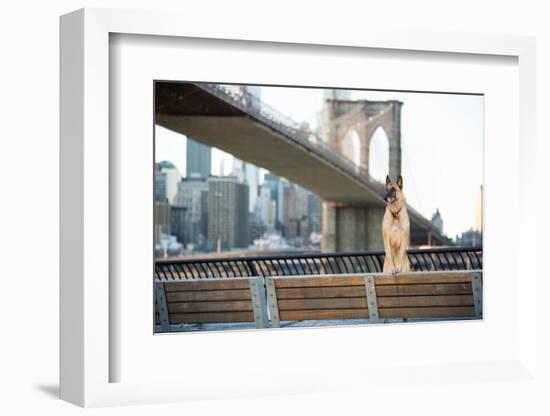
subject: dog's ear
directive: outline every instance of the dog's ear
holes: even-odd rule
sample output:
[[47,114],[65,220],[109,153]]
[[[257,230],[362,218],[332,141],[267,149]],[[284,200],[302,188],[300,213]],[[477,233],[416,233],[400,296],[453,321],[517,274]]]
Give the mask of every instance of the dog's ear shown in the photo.
[[386,188],[388,188],[391,183],[391,181],[389,175],[387,175],[386,178]]
[[403,179],[401,175],[399,175],[399,176],[396,183],[401,190],[403,189]]

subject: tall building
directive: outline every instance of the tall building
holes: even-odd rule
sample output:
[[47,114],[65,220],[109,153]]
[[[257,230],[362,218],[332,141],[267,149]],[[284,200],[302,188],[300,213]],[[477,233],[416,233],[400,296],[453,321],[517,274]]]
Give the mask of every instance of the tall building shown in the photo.
[[208,231],[207,225],[208,221],[208,183],[205,178],[195,177],[188,177],[181,180],[178,186],[178,191],[174,201],[174,205],[186,209],[182,231],[185,235],[184,241],[179,239],[180,242],[191,243],[200,246],[206,242]]
[[278,226],[283,230],[285,222],[285,189],[288,185],[288,181],[284,178],[280,178],[277,184],[278,188],[277,189],[277,214],[276,218]]
[[316,195],[311,192],[308,196],[308,223],[309,233],[313,232],[317,233],[321,232],[322,222],[322,204],[320,198]]
[[187,139],[186,168],[186,175],[188,178],[192,177],[209,178],[211,171],[211,154],[212,148],[209,146],[188,138]]
[[171,205],[172,204],[177,193],[178,185],[182,177],[180,172],[172,162],[168,161],[163,161],[159,163],[160,168],[160,172],[164,173],[166,178],[166,187],[165,185],[166,193],[166,197]]
[[277,223],[277,208],[276,201],[270,199],[269,206],[268,220],[267,222],[269,231],[272,232],[276,231]]
[[259,239],[263,237],[267,230],[267,227],[265,223],[261,223],[257,221],[257,220],[254,216],[250,216],[249,219],[250,223],[249,224],[249,244],[253,244],[255,240]]
[[264,184],[260,185],[259,194],[257,198],[255,209],[256,222],[263,224],[269,224],[270,222],[271,196],[271,191],[268,185]]
[[252,164],[246,162],[245,169],[245,174],[246,182],[249,187],[249,212],[254,212],[254,210],[258,196],[259,188],[259,168]]
[[248,184],[249,188],[249,212],[252,213],[255,211],[256,203],[258,196],[259,174],[259,168],[252,164],[241,160],[233,156],[231,176],[235,176],[239,182]]
[[309,213],[309,199],[310,195],[314,195],[310,191],[298,185],[295,185],[296,193],[296,219],[298,222],[298,233],[297,237],[299,237],[302,243],[306,241],[311,233],[309,225],[310,224]]
[[208,180],[208,236],[209,244],[212,248],[228,250],[235,248],[246,248],[249,244],[249,219],[248,202],[249,192],[248,185],[241,183],[233,176],[226,177],[210,177]]
[[189,240],[187,212],[187,207],[177,206],[170,206],[170,231],[171,235],[175,236],[177,241],[184,246],[190,242]]
[[161,164],[155,163],[154,168],[154,200],[157,201],[162,202],[166,201],[167,197],[166,192],[166,172],[162,172],[160,165]]
[[278,176],[271,173],[267,173],[264,177],[264,185],[270,188],[271,200],[274,201],[275,221],[275,229],[281,229],[283,222],[282,223],[283,203],[283,184],[282,178]]
[[296,191],[296,217],[300,219],[308,216],[308,198],[311,192],[304,188],[298,185],[295,185]]
[[170,209],[170,204],[166,201],[154,201],[154,243],[157,244],[161,242],[162,235],[170,234],[171,230]]
[[287,240],[294,242],[295,239],[300,236],[300,221],[296,219],[289,219],[285,224],[285,233],[284,235]]
[[245,168],[246,162],[242,161],[234,156],[232,158],[232,167],[230,175],[234,177],[238,180],[237,181],[242,183],[246,182],[245,172]]
[[[285,183],[283,187],[282,220],[282,224],[284,224],[283,231],[283,235],[288,238],[294,238],[298,233],[297,227],[295,223],[297,219],[296,210],[296,189],[293,183]],[[289,232],[291,225],[292,222],[293,232],[291,233]]]

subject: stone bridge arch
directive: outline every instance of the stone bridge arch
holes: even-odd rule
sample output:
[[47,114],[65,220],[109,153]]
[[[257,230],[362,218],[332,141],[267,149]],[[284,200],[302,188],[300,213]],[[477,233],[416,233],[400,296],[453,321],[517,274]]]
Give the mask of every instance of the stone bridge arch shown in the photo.
[[358,135],[361,146],[359,160],[361,168],[369,172],[369,152],[371,139],[378,128],[382,128],[387,135],[389,148],[389,161],[388,172],[393,179],[401,174],[401,108],[403,103],[397,100],[383,101],[353,100],[341,100],[329,99],[325,102],[328,119],[328,138],[330,145],[342,153],[345,139],[351,130]]

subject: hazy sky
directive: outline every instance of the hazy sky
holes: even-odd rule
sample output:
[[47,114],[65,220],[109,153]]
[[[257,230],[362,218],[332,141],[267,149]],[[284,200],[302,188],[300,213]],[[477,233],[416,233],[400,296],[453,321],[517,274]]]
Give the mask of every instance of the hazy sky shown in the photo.
[[[404,179],[404,191],[410,205],[429,219],[438,207],[444,221],[444,230],[450,238],[475,226],[475,207],[483,177],[483,96],[366,91],[352,91],[351,99],[386,100],[394,99],[403,102],[402,111],[402,172]],[[299,88],[261,87],[261,100],[299,122],[307,121],[312,128],[316,127],[322,104],[322,89]],[[183,174],[185,170],[185,140],[183,136],[157,126],[156,133],[156,160],[172,160]],[[376,139],[371,145],[371,151],[374,155],[378,177],[383,175],[384,167],[380,168],[381,163],[387,164],[387,153],[383,150],[387,145],[383,134],[378,133]],[[220,174],[220,164],[224,165],[224,173],[228,174],[231,168],[231,157],[216,149],[213,153],[212,168],[214,174]]]

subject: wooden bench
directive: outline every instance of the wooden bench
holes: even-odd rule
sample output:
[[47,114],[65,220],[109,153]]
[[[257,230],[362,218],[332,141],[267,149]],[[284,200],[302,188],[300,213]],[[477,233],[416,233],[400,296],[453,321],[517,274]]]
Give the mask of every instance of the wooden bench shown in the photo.
[[249,277],[245,278],[233,278],[194,280],[155,280],[155,290],[156,312],[155,321],[157,326],[160,326],[161,332],[169,332],[175,329],[173,325],[207,323],[232,323],[255,322],[257,328],[263,328],[268,326],[265,298],[264,280],[260,277]]
[[430,318],[482,318],[482,270],[470,270],[468,271],[422,272],[413,272],[394,276],[385,274],[323,275],[308,276],[266,277],[267,299],[273,328],[279,327],[281,321],[318,320],[368,319],[371,324],[389,319]]

